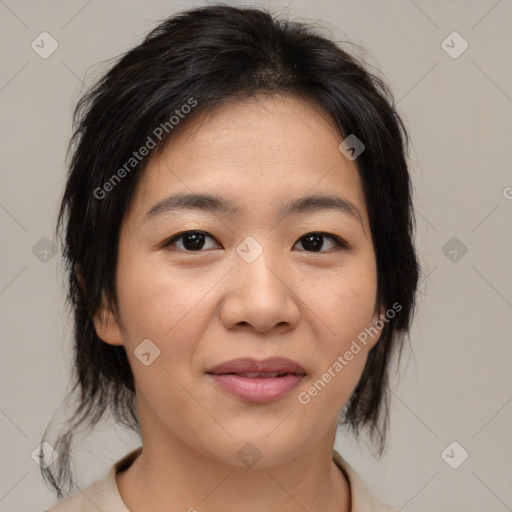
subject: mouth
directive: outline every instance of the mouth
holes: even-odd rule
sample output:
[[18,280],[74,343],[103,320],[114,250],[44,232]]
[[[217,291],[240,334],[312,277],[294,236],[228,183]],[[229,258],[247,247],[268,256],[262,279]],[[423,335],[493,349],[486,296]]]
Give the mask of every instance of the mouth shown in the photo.
[[275,357],[260,361],[250,358],[235,359],[216,366],[206,372],[223,391],[243,401],[257,403],[265,403],[276,400],[287,394],[300,383],[306,375],[305,369],[297,363],[286,358]]

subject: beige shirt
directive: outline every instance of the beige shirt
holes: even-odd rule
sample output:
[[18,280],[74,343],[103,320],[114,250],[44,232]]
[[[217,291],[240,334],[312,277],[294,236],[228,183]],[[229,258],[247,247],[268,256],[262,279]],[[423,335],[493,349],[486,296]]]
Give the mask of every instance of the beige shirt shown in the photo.
[[[115,476],[117,472],[127,469],[143,449],[139,447],[126,455],[112,466],[105,476],[91,484],[82,491],[78,491],[74,494],[66,498],[50,509],[44,512],[99,512],[130,512],[122,500],[117,485]],[[351,512],[397,512],[384,503],[377,500],[366,487],[361,479],[336,450],[333,450],[333,460],[347,478],[350,486],[352,505]]]

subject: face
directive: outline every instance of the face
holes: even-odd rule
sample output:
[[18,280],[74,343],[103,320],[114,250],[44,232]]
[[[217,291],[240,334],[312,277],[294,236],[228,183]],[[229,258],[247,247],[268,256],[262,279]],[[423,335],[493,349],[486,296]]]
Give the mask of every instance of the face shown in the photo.
[[[138,185],[121,227],[116,282],[119,307],[115,313],[104,312],[94,318],[98,335],[107,343],[125,346],[135,379],[142,434],[178,442],[205,456],[240,466],[239,450],[249,441],[262,453],[261,467],[282,463],[335,432],[336,419],[352,393],[362,373],[369,349],[377,342],[379,334],[354,347],[354,340],[380,316],[375,309],[377,286],[376,262],[363,190],[355,162],[347,160],[338,148],[342,138],[331,121],[319,108],[299,98],[281,95],[270,98],[255,98],[216,109],[177,133],[164,152],[151,160]],[[175,199],[178,195],[214,196],[215,201],[202,198]],[[249,361],[229,363],[241,357]]]

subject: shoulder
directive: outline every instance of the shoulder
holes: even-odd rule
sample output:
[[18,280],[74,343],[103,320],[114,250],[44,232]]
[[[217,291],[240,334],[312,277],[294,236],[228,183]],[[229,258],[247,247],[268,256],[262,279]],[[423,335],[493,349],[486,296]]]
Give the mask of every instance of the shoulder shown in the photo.
[[109,499],[108,497],[111,492],[109,489],[112,478],[111,470],[107,475],[91,484],[83,490],[79,490],[70,496],[64,499],[46,512],[97,512],[98,508],[102,510],[105,505],[105,501]]
[[98,510],[113,512],[129,512],[122,500],[119,493],[116,481],[116,473],[121,470],[129,466],[141,452],[140,447],[126,455],[114,464],[102,478],[94,482],[84,489],[80,489],[70,496],[64,499],[45,512],[98,512]]
[[338,467],[342,470],[348,479],[351,491],[351,499],[352,503],[351,512],[398,512],[393,508],[376,498],[367,487],[361,478],[357,473],[341,456],[336,450],[333,450],[333,460]]

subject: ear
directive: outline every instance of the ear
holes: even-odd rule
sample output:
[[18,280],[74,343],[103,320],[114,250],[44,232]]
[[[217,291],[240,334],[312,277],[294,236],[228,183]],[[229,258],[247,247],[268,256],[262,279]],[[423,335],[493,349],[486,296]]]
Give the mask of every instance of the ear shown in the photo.
[[75,273],[76,276],[80,286],[85,294],[86,291],[85,280],[82,273],[80,265],[77,262],[74,267]]
[[123,338],[120,325],[115,313],[112,309],[111,305],[107,303],[104,293],[102,291],[102,304],[99,310],[94,315],[93,320],[96,332],[99,338],[105,342],[112,345],[123,345]]
[[[103,292],[102,293],[102,303],[100,309],[94,314],[93,321],[97,335],[101,339],[105,342],[112,345],[123,345],[123,340],[120,326],[115,314],[107,301]],[[85,293],[86,287],[85,280],[79,266],[75,266],[76,277],[82,289]]]
[[376,345],[380,338],[384,327],[386,323],[385,320],[385,310],[383,306],[379,306],[381,307],[376,308],[374,314],[372,318],[372,324],[368,329],[372,334],[369,338],[367,345],[370,350]]

